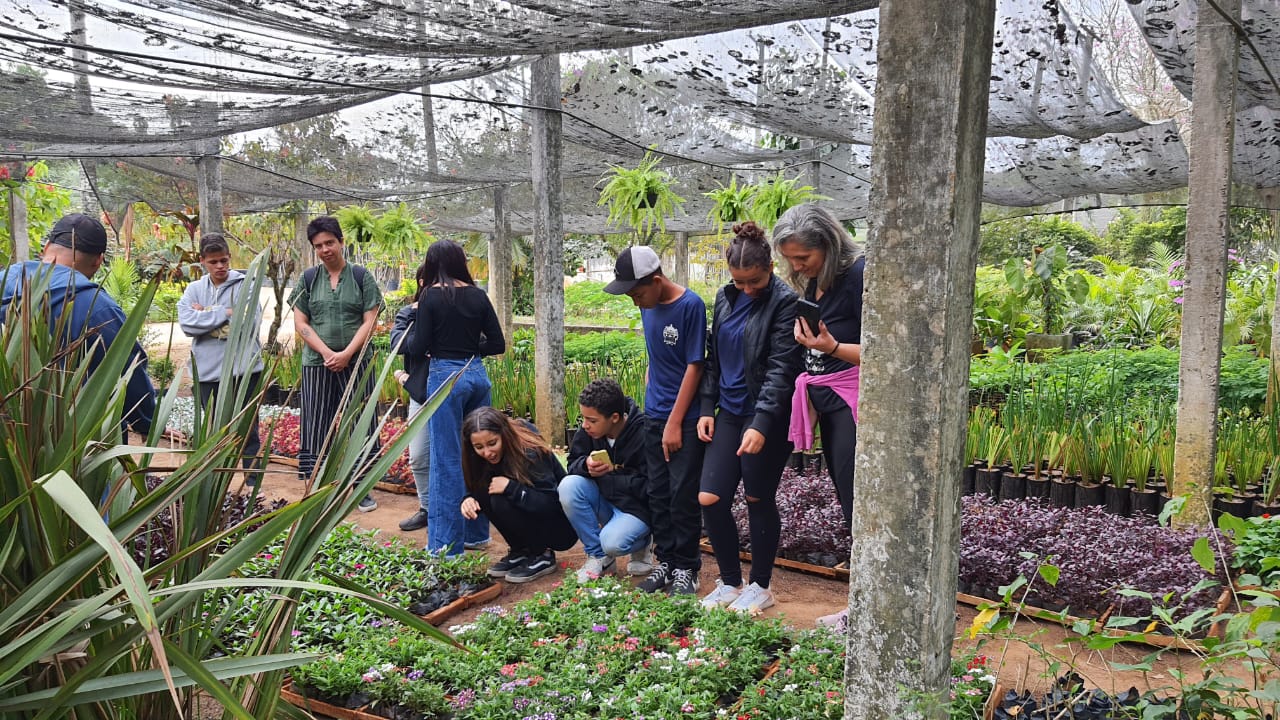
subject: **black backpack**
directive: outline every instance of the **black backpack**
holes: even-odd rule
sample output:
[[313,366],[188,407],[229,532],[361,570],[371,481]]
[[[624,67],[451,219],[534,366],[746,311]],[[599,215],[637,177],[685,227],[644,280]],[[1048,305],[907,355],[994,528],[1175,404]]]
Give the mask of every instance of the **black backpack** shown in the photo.
[[[303,272],[302,282],[309,294],[313,291],[314,283],[318,274],[318,266],[313,266]],[[358,285],[362,288],[364,279],[367,272],[363,266],[353,263],[351,264],[353,276]]]

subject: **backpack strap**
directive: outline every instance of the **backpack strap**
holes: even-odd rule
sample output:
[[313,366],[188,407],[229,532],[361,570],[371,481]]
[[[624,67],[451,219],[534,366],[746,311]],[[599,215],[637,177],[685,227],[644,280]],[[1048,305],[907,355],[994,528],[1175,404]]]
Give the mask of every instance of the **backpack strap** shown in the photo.
[[[302,283],[307,289],[309,293],[313,291],[318,271],[319,266],[313,266],[304,271],[302,279]],[[360,265],[352,263],[351,266],[353,276],[358,286],[362,287],[367,272],[366,268]]]

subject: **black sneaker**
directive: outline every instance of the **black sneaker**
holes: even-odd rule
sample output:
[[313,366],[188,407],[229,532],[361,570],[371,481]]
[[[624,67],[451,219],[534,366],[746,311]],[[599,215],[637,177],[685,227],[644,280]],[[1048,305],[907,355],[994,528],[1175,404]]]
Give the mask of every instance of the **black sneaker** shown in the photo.
[[505,576],[507,582],[519,584],[528,582],[554,573],[556,569],[556,561],[554,552],[549,550],[542,554],[529,558],[525,562],[514,568],[508,570]]
[[670,571],[671,581],[669,592],[671,596],[682,595],[692,595],[697,593],[699,585],[698,573],[692,569],[677,568]]
[[369,495],[367,495],[360,500],[357,509],[362,512],[370,512],[376,510],[378,506],[377,502]]
[[527,552],[512,550],[502,558],[491,566],[488,571],[489,577],[500,578],[507,577],[509,573],[527,562],[529,559]]
[[655,565],[650,574],[642,581],[636,587],[643,592],[652,593],[661,590],[665,590],[672,584],[672,574],[669,565],[665,561]]
[[420,509],[409,517],[399,523],[399,529],[406,532],[419,530],[428,526],[428,512],[424,509]]

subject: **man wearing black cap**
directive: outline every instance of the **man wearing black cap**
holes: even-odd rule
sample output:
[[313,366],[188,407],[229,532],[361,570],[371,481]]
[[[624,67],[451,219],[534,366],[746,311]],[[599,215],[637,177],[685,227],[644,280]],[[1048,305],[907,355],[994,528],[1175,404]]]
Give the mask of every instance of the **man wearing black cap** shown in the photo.
[[696,398],[705,355],[707,327],[705,302],[695,293],[669,279],[663,273],[658,255],[648,246],[626,248],[616,260],[614,281],[605,286],[606,293],[628,296],[641,311],[648,361],[644,415],[649,505],[658,564],[638,586],[644,592],[666,591],[676,596],[697,593],[701,557],[698,544],[701,533],[701,507],[697,501],[704,448],[696,433],[697,412],[688,412]]
[[[31,278],[48,276],[49,327],[56,327],[69,300],[71,316],[64,326],[64,343],[86,336],[97,337],[101,342],[86,338],[92,350],[89,360],[91,369],[96,367],[122,327],[126,316],[117,303],[90,280],[103,264],[108,241],[105,229],[98,220],[82,213],[72,213],[60,219],[46,237],[40,260],[13,264],[6,271],[0,306],[0,322],[11,303],[20,296],[24,286]],[[146,354],[136,342],[133,359],[141,361],[134,368],[128,382],[125,401],[125,424],[143,435],[149,432],[155,409],[155,391],[147,373]]]

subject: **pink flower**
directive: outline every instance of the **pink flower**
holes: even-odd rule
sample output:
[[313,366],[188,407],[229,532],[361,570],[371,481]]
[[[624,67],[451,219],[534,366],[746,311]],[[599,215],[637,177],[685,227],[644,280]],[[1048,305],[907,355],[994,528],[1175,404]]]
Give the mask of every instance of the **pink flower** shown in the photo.
[[1179,304],[1183,304],[1184,298],[1182,297],[1176,297],[1173,299],[1175,303]]

